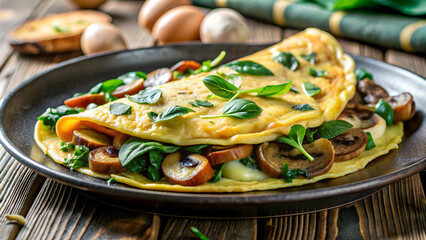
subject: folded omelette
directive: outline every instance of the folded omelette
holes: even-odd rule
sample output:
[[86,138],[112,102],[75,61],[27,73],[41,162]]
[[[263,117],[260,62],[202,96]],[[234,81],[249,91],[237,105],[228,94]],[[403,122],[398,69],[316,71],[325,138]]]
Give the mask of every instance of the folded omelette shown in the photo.
[[[212,146],[232,146],[242,144],[260,144],[272,141],[289,134],[292,126],[297,124],[307,128],[315,128],[327,121],[334,120],[339,116],[356,91],[356,78],[354,72],[355,65],[353,59],[344,52],[336,40],[328,34],[316,29],[308,29],[273,46],[238,60],[255,62],[269,70],[273,74],[261,76],[241,73],[242,81],[241,90],[255,89],[270,85],[279,85],[292,81],[292,90],[284,94],[267,97],[261,97],[251,93],[241,94],[239,98],[255,102],[263,110],[253,118],[243,119],[230,117],[212,118],[201,118],[200,116],[220,115],[228,100],[217,96],[212,96],[212,92],[203,84],[203,78],[210,75],[217,75],[236,72],[226,64],[220,67],[158,86],[162,93],[161,97],[157,102],[150,104],[140,104],[132,101],[125,97],[79,113],[61,117],[56,124],[56,133],[39,121],[35,129],[35,139],[40,148],[59,164],[73,157],[74,151],[65,152],[59,149],[67,142],[71,142],[75,130],[98,126],[141,139],[184,147],[202,144]],[[222,178],[213,184],[208,182],[195,186],[185,186],[171,182],[163,177],[155,182],[143,174],[130,171],[108,174],[98,173],[87,167],[80,167],[75,170],[94,177],[105,179],[112,178],[116,181],[139,188],[155,190],[187,192],[238,192],[273,189],[309,184],[323,179],[339,177],[356,171],[365,167],[368,162],[398,147],[403,133],[401,122],[387,127],[383,137],[373,140],[377,146],[348,161],[335,162],[327,173],[310,178],[297,178],[290,182],[286,182],[281,179],[269,177],[260,170],[247,169],[237,164],[228,164],[222,169]],[[149,116],[150,112],[161,113],[174,106],[182,106],[195,110],[166,121],[154,122]],[[299,65],[295,71],[274,60],[273,55],[278,52],[290,53],[298,59]],[[131,114],[111,114],[110,104],[120,103],[131,107]],[[309,82],[320,88],[320,93],[309,97],[303,85]],[[214,106],[195,108],[189,103],[198,99],[207,100]],[[294,109],[294,105],[308,104],[313,110],[303,111]],[[313,76],[312,69],[320,69],[327,72],[327,76]],[[314,63],[302,57],[313,53],[317,55]],[[233,177],[246,174],[254,177]]]

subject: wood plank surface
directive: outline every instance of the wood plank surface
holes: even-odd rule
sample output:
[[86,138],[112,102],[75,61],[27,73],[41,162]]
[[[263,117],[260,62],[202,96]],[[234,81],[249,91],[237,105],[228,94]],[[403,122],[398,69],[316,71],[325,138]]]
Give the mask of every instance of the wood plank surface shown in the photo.
[[[76,190],[40,176],[16,161],[1,147],[0,152],[0,239],[196,239],[195,234],[189,229],[192,225],[212,239],[381,239],[385,238],[396,239],[426,239],[425,230],[426,222],[425,217],[426,209],[425,194],[418,174],[386,187],[369,197],[343,207],[295,216],[244,220],[207,220],[179,218],[151,215],[118,208],[101,203],[88,197]],[[33,57],[7,52],[7,59],[0,63],[0,97],[28,78],[55,65],[57,63],[81,55],[80,52],[56,55]],[[140,1],[110,1],[100,9],[113,16],[113,23],[120,27],[130,48],[152,46],[155,41],[148,31],[141,29],[137,24],[137,14],[141,5]],[[392,50],[386,51],[352,41],[339,39],[346,52],[356,55],[367,56],[409,69],[422,76],[426,76],[426,62],[423,57]],[[11,26],[32,17],[75,9],[73,6],[62,0],[46,0],[34,1],[24,9],[19,19],[14,18],[12,23],[3,28],[2,21],[2,9],[13,9],[25,0],[0,0],[0,60],[4,53],[1,49],[7,49],[2,38]],[[299,31],[297,30],[285,29],[248,19],[251,31],[250,43],[274,43]],[[26,217],[27,223],[23,227],[5,220],[5,214],[20,214]]]

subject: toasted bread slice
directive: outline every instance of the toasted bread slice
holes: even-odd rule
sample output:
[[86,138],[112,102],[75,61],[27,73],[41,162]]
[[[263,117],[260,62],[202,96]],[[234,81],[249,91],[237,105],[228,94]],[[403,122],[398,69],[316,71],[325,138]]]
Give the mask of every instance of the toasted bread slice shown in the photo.
[[111,17],[99,11],[87,10],[82,10],[50,15],[42,18],[29,21],[10,32],[8,36],[9,43],[16,51],[27,54],[57,53],[81,50],[80,49],[80,37],[85,28],[91,24],[97,22],[111,22]]

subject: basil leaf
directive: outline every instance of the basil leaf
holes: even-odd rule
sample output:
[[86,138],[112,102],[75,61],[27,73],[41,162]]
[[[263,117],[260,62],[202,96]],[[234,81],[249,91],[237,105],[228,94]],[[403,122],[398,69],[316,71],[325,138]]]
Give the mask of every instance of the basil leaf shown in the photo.
[[304,82],[302,85],[303,90],[306,95],[311,97],[316,95],[321,92],[321,89],[317,86],[314,84],[310,82]]
[[257,162],[250,156],[247,157],[239,160],[240,162],[241,163],[248,168],[254,170],[258,170],[260,171],[261,169]]
[[61,148],[59,149],[64,152],[69,152],[69,150],[74,150],[75,147],[73,143],[71,142],[66,142],[68,143],[62,142],[60,144]]
[[205,148],[209,146],[208,144],[203,144],[199,145],[196,145],[185,147],[184,150],[192,153],[196,153],[201,154]]
[[242,99],[236,99],[232,101],[225,104],[222,110],[223,111],[223,115],[227,117],[232,117],[236,118],[245,119],[253,118],[260,114],[262,112],[262,108],[260,108],[257,104],[250,100]]
[[309,105],[307,104],[302,104],[300,105],[295,105],[290,108],[301,111],[303,111],[316,110]]
[[290,91],[297,93],[299,93],[299,90],[296,88],[292,86],[290,89]]
[[369,150],[375,147],[376,147],[375,143],[370,132],[366,132],[368,139],[365,149],[365,150]]
[[70,159],[65,159],[63,164],[69,166],[71,166],[70,170],[74,170],[80,167],[89,167],[88,160],[90,150],[86,146],[80,145],[76,145],[78,146],[75,146],[74,156]]
[[106,92],[104,98],[105,101],[107,102],[111,102],[117,100],[118,98],[111,94],[112,93]]
[[174,118],[178,116],[184,115],[190,112],[195,112],[195,111],[189,108],[184,107],[176,105],[167,109],[163,112],[159,114],[158,114],[154,112],[148,112],[147,114],[149,118],[150,118],[152,122],[160,122],[169,120]]
[[158,181],[160,178],[160,168],[164,157],[160,152],[155,150],[151,150],[149,153],[149,160],[151,165],[148,168],[148,178],[154,181]]
[[192,106],[197,107],[211,107],[215,106],[211,103],[207,101],[196,100],[192,102],[191,101],[189,102]]
[[277,140],[278,141],[282,143],[285,143],[298,149],[311,161],[315,160],[314,159],[310,154],[305,151],[302,145],[306,130],[302,125],[296,124],[291,127],[289,135],[287,136],[278,137]]
[[273,76],[274,74],[269,70],[260,64],[257,63],[249,60],[244,61],[240,61],[236,60],[226,64],[224,65],[236,71],[237,72],[245,74],[261,76]]
[[299,66],[300,65],[296,57],[294,57],[291,53],[287,52],[275,52],[272,57],[273,60],[283,65],[292,71],[295,71]]
[[239,89],[235,86],[224,79],[218,76],[214,75],[210,75],[203,78],[203,82],[206,87],[213,93],[218,96],[224,98],[231,98],[236,94]]
[[125,166],[124,167],[128,170],[132,172],[137,173],[147,170],[149,165],[147,161],[147,157],[143,155],[135,158],[131,161]]
[[103,87],[103,83],[101,83],[103,82],[99,83],[90,89],[89,92],[91,94],[97,94],[102,92]]
[[350,123],[342,120],[331,120],[322,124],[318,129],[318,131],[316,135],[317,138],[322,138],[331,139],[345,132],[353,127],[354,126]]
[[394,117],[394,112],[391,106],[386,102],[382,99],[380,99],[377,103],[375,107],[375,113],[376,113],[382,117],[386,122],[387,125],[391,125],[393,123]]
[[102,84],[102,91],[106,93],[107,92],[111,92],[115,90],[120,86],[124,85],[124,84],[123,80],[115,79],[109,79],[111,80],[104,81]]
[[144,154],[154,150],[160,153],[172,153],[176,151],[181,147],[177,146],[167,146],[155,141],[146,140],[134,137],[132,137],[124,143],[120,149],[119,154],[119,158],[121,162],[122,166],[129,170],[128,165],[137,160],[142,169],[148,165],[143,163],[146,159],[140,157]]
[[82,111],[80,110],[72,108],[71,108],[65,105],[61,105],[56,108],[49,108],[41,115],[36,119],[43,121],[43,125],[50,127],[53,131],[56,131],[56,124],[60,117],[73,114],[76,114]]
[[109,110],[112,115],[127,115],[131,114],[131,106],[121,103],[113,103],[109,106]]
[[303,59],[311,63],[311,64],[315,64],[317,61],[317,54],[315,52],[311,52],[311,53],[307,55],[303,54],[301,56]]
[[119,182],[113,178],[111,178],[107,180],[107,183],[114,183]]
[[208,238],[203,234],[196,228],[193,226],[191,226],[191,231],[193,231],[200,240],[211,240]]
[[283,84],[275,85],[269,85],[261,88],[245,90],[239,92],[242,93],[244,93],[257,92],[257,96],[262,96],[267,97],[275,95],[281,95],[289,91],[291,87],[292,83],[292,81],[290,81],[288,82]]
[[133,82],[141,78],[146,79],[146,74],[142,72],[138,71],[133,71],[122,75],[117,78],[118,80],[122,80],[124,84],[128,84]]
[[220,180],[222,176],[222,171],[226,163],[223,163],[220,167],[216,166],[214,168],[214,172],[215,172],[213,176],[208,182],[213,183],[214,183]]
[[306,135],[305,133],[306,138],[309,142],[313,142],[314,140],[314,135],[318,130],[317,128],[313,129],[312,128],[308,128],[307,130],[306,128]]
[[95,108],[99,106],[98,105],[94,103],[91,103],[87,105],[86,110],[90,110]]
[[355,74],[358,81],[368,78],[367,79],[373,80],[373,78],[372,74],[368,72],[364,69],[362,68],[360,68],[355,70]]
[[140,91],[138,94],[132,95],[131,96],[127,95],[126,96],[130,101],[141,104],[152,104],[157,102],[160,98],[162,94],[162,92],[160,89],[156,89],[148,87],[148,88],[145,89]]
[[324,77],[328,75],[328,72],[326,70],[314,69],[310,67],[309,68],[309,72],[312,76],[317,77]]
[[292,180],[300,176],[304,176],[307,178],[309,178],[307,171],[307,169],[303,170],[299,169],[293,169],[289,170],[288,167],[287,163],[284,163],[283,166],[283,171],[282,176],[284,180],[284,182],[290,183],[294,182]]

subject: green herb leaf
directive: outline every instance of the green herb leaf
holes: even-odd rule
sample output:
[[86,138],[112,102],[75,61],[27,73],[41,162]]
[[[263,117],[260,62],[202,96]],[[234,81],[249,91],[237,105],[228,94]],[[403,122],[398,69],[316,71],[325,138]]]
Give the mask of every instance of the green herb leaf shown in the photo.
[[103,82],[99,83],[90,89],[89,92],[91,94],[97,94],[102,92],[103,87],[103,83],[101,83]]
[[114,183],[119,182],[113,178],[111,178],[107,180],[107,183]]
[[131,114],[131,106],[121,103],[112,103],[109,108],[109,110],[112,115],[127,115]]
[[94,109],[94,108],[98,107],[98,105],[94,103],[89,103],[91,104],[87,105],[86,110]]
[[303,170],[299,169],[295,169],[289,170],[288,167],[287,163],[284,163],[283,166],[283,171],[282,176],[284,180],[284,182],[290,183],[294,182],[292,180],[300,176],[305,176],[303,177],[309,178],[307,171],[307,169]]
[[311,53],[307,55],[303,54],[300,56],[304,59],[312,64],[315,64],[317,61],[317,54],[315,52],[311,52]]
[[69,29],[61,27],[57,25],[53,26],[53,29],[57,32],[61,33],[65,33],[69,32]]
[[133,82],[141,78],[146,79],[146,74],[142,72],[138,71],[132,71],[134,72],[129,72],[120,76],[116,79],[121,80],[125,83],[123,84],[128,84]]
[[174,118],[178,116],[184,115],[190,112],[195,112],[195,111],[189,108],[184,107],[176,105],[167,109],[163,112],[159,114],[158,114],[154,112],[149,112],[147,113],[152,122],[160,122],[169,120]]
[[386,122],[387,125],[391,125],[393,123],[394,117],[394,112],[391,106],[386,102],[382,99],[380,99],[375,106],[375,113],[376,113],[382,117]]
[[277,141],[284,143],[285,143],[298,149],[311,161],[315,160],[314,159],[310,154],[305,151],[302,145],[306,130],[302,125],[296,124],[291,127],[289,135],[287,136],[277,137]]
[[[132,137],[124,143],[120,149],[119,154],[119,158],[123,167],[133,172],[138,172],[146,170],[147,166],[146,159],[143,155],[151,151],[157,151],[160,153],[166,153],[168,154],[176,151],[181,147],[170,145],[172,146],[167,146],[155,141],[146,140],[134,137]],[[155,159],[154,162],[156,163],[157,159]],[[150,163],[152,166],[151,158]]]
[[299,93],[299,90],[296,88],[292,86],[290,89],[290,91],[297,93]]
[[148,87],[148,88],[145,89],[140,91],[138,94],[132,95],[131,96],[127,95],[126,96],[130,101],[141,104],[152,104],[157,102],[160,98],[162,94],[162,92],[160,89],[156,89]]
[[118,98],[111,94],[112,93],[106,92],[104,98],[105,101],[107,102],[111,102],[117,100]]
[[247,157],[239,160],[240,162],[241,163],[248,168],[254,170],[258,170],[260,171],[261,169],[257,162],[250,156]]
[[273,60],[283,65],[292,71],[296,71],[299,66],[300,65],[296,57],[294,57],[291,53],[287,52],[275,52],[272,57]]
[[160,168],[164,157],[159,151],[155,150],[151,150],[149,153],[149,157],[150,165],[148,168],[148,178],[154,181],[158,181],[160,178]]
[[215,106],[211,103],[207,101],[195,100],[196,101],[191,101],[189,102],[192,106],[197,107],[211,107]]
[[260,114],[262,112],[262,108],[261,108],[256,104],[253,101],[244,99],[236,99],[231,101],[224,105],[222,109],[222,115],[209,115],[199,116],[202,118],[209,118],[230,117],[242,119],[248,119],[253,118]]
[[50,127],[53,131],[56,131],[56,124],[60,117],[73,114],[76,114],[82,111],[82,110],[71,108],[65,105],[61,105],[56,108],[49,108],[40,116],[36,119],[43,121],[43,125]]
[[318,130],[317,128],[313,129],[314,128],[309,128],[307,129],[306,130],[306,135],[305,133],[306,138],[309,142],[313,142],[314,140],[314,135]]
[[309,68],[309,72],[312,76],[317,77],[324,77],[328,75],[328,72],[326,70],[314,69],[310,67]]
[[192,153],[196,153],[201,154],[205,148],[209,146],[208,144],[203,144],[199,145],[196,145],[185,147],[184,150]]
[[210,75],[203,78],[203,82],[206,87],[213,93],[218,96],[224,98],[231,98],[236,94],[239,89],[235,86],[224,79],[218,76],[214,75]]
[[124,85],[124,84],[123,80],[115,79],[109,79],[111,80],[104,81],[102,84],[102,91],[105,92],[111,92],[115,90],[120,86]]
[[214,183],[220,180],[222,176],[222,171],[226,163],[224,163],[219,167],[220,166],[215,166],[214,168],[214,172],[215,172],[213,176],[208,182],[213,183]]
[[281,95],[289,91],[291,87],[292,83],[292,81],[290,81],[288,82],[283,84],[275,85],[268,85],[264,87],[254,89],[244,90],[240,91],[240,94],[245,93],[249,93],[256,92],[258,96],[269,97],[275,95]]
[[273,76],[274,74],[269,70],[260,64],[257,63],[249,60],[243,61],[237,61],[237,60],[226,64],[224,65],[240,73],[252,75],[263,76]]
[[303,111],[316,110],[309,105],[307,104],[302,104],[300,105],[295,105],[290,108],[301,111]]
[[331,139],[345,132],[353,127],[354,126],[350,123],[342,120],[331,120],[322,124],[318,129],[317,135],[316,133],[317,138],[322,138]]
[[317,86],[314,84],[310,82],[304,82],[302,86],[303,90],[306,95],[311,97],[316,95],[320,93],[321,91],[321,89]]
[[207,60],[203,62],[201,67],[196,70],[187,69],[190,71],[184,73],[178,74],[180,73],[176,73],[177,76],[181,78],[181,77],[193,74],[197,74],[203,72],[207,72],[217,65],[222,61],[226,54],[226,52],[225,51],[221,51],[220,53],[215,59],[211,60]]
[[203,236],[205,235],[201,233],[198,229],[193,226],[191,226],[191,231],[193,231],[200,240],[211,240],[205,236]]
[[60,143],[61,147],[60,150],[64,152],[69,152],[69,150],[74,150],[75,147],[73,143],[71,142],[66,142],[68,143],[62,142]]
[[369,150],[375,147],[376,147],[375,143],[370,132],[366,132],[368,139],[365,149],[365,150]]
[[70,159],[64,159],[64,165],[72,167],[69,169],[74,170],[80,167],[89,167],[88,160],[90,150],[86,146],[80,145],[76,145],[78,146],[75,146],[74,156]]
[[355,74],[358,81],[368,78],[367,79],[373,80],[373,78],[372,74],[368,72],[364,69],[362,68],[360,68],[355,70]]

